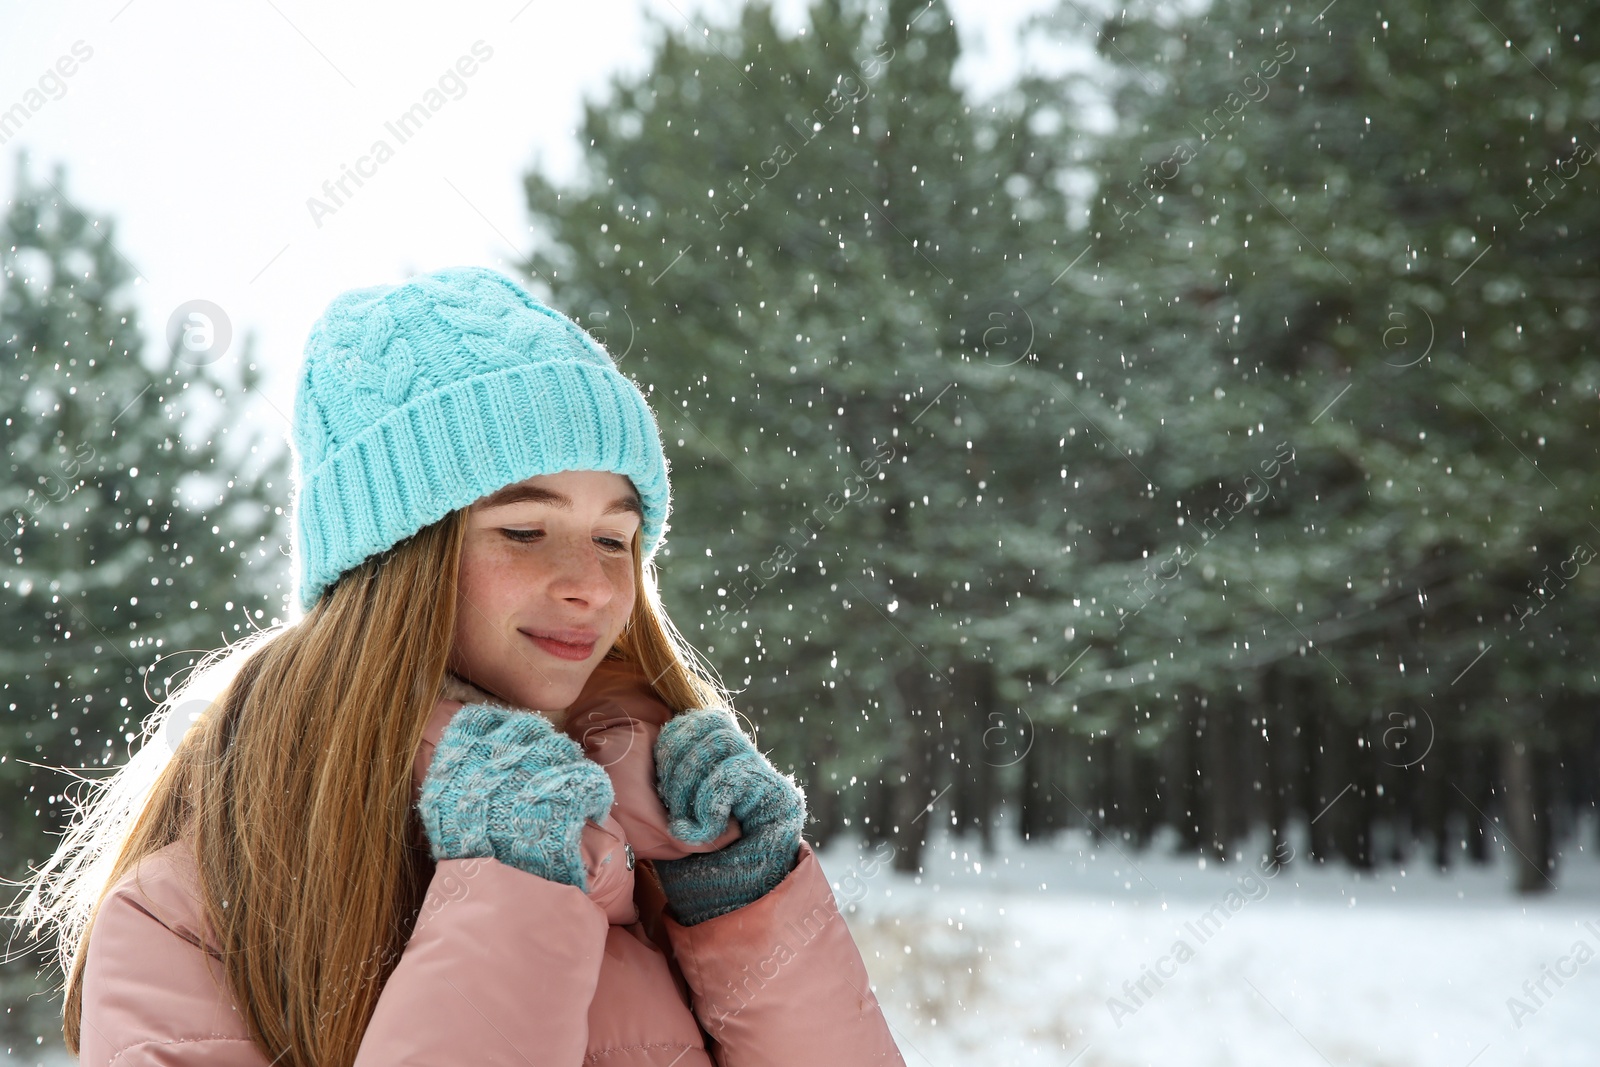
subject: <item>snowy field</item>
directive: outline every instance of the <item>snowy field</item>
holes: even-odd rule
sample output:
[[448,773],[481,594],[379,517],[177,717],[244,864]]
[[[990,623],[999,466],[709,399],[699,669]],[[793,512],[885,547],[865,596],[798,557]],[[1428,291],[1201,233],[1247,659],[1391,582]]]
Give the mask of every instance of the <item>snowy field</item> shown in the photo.
[[[1275,872],[1250,859],[1225,865],[1174,856],[1163,846],[1127,856],[1067,833],[1048,844],[1025,845],[1010,833],[997,833],[995,857],[985,859],[972,841],[944,840],[930,848],[921,880],[889,869],[887,845],[871,851],[841,839],[821,854],[908,1065],[1083,1067],[1591,1067],[1600,1061],[1600,873],[1591,824],[1563,857],[1556,892],[1530,900],[1512,894],[1506,867],[1462,867],[1442,877],[1427,866],[1382,869],[1373,876],[1293,862]],[[0,1062],[58,1067],[75,1060],[43,1050]]]
[[1424,863],[1361,877],[1345,868],[1293,862],[1267,876],[1254,859],[1227,864],[1174,857],[1166,847],[1124,856],[1108,843],[1093,849],[1084,835],[1064,834],[1048,845],[1024,845],[1012,834],[1000,834],[992,860],[959,838],[930,849],[921,881],[873,861],[890,853],[838,841],[822,855],[908,1065],[1242,1066],[1547,1067],[1600,1063],[1600,870],[1591,825],[1562,858],[1558,891],[1530,900],[1513,894],[1506,867],[1462,867],[1442,877]]

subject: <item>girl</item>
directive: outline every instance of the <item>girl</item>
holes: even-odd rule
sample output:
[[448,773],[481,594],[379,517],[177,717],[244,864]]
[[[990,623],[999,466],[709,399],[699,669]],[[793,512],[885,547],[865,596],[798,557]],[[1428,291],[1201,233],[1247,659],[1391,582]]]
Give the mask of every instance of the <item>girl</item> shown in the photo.
[[[64,1040],[84,1065],[606,1064],[903,1064],[803,826],[803,795],[756,750],[658,603],[653,563],[670,505],[667,466],[655,420],[642,395],[587,334],[504,276],[481,268],[457,268],[339,296],[312,330],[295,404],[295,563],[303,619],[256,634],[201,669],[153,716],[140,751],[83,809],[15,917],[54,929],[65,978]],[[160,742],[174,713],[204,708],[172,748]]]

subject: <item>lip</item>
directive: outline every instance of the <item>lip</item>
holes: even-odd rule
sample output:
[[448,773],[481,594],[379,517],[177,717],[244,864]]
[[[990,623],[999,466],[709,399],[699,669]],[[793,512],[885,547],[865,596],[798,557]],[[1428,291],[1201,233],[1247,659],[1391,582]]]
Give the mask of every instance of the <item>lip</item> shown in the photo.
[[520,631],[543,650],[559,658],[574,661],[588,659],[592,655],[599,636],[595,631],[577,630],[558,630],[538,634]]

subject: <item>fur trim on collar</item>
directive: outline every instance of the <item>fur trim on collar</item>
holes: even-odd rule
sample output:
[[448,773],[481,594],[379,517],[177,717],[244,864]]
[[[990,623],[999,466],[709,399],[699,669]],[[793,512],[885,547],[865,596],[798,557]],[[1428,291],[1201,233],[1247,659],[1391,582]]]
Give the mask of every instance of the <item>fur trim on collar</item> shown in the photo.
[[456,700],[465,705],[474,704],[486,704],[497,707],[526,711],[530,709],[520,708],[489,693],[451,672],[446,672],[440,693],[440,699]]

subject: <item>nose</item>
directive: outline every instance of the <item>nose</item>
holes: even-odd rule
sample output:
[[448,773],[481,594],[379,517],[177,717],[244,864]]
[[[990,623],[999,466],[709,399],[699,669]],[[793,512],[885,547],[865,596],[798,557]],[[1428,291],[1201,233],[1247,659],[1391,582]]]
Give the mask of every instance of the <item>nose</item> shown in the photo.
[[592,608],[604,607],[614,595],[611,581],[587,535],[562,538],[556,551],[547,556],[551,570],[549,577],[549,591],[552,596]]

